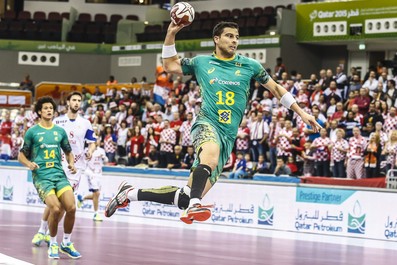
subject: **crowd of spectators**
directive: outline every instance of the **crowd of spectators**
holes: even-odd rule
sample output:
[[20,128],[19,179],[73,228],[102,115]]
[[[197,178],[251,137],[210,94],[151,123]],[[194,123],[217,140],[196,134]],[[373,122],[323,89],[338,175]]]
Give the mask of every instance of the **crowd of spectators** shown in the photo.
[[[301,108],[314,115],[323,128],[317,133],[304,123],[297,114],[282,106],[279,101],[258,83],[253,81],[244,118],[241,123],[233,151],[225,167],[225,176],[232,178],[251,178],[254,174],[261,173],[296,176],[317,176],[345,178],[371,178],[383,175],[396,164],[397,144],[396,79],[386,67],[370,68],[362,81],[356,69],[352,67],[347,75],[340,66],[335,67],[335,72],[331,69],[323,69],[304,80],[301,74],[293,71],[288,72],[280,57],[271,77],[293,94]],[[81,114],[92,123],[95,133],[99,137],[111,165],[118,165],[175,169],[190,169],[195,158],[195,153],[190,136],[190,130],[201,105],[199,84],[193,77],[183,83],[182,77],[175,77],[164,72],[161,67],[156,69],[156,84],[168,90],[167,95],[163,96],[164,104],[154,101],[153,91],[123,88],[119,91],[111,86],[117,82],[112,75],[107,93],[103,93],[97,88],[92,94],[83,88],[83,101]],[[30,110],[20,109],[12,121],[9,110],[5,111],[0,127],[1,137],[1,159],[16,159],[18,151],[22,144],[24,132],[38,121],[33,105]],[[57,116],[66,113],[66,102],[62,98],[58,103]]]

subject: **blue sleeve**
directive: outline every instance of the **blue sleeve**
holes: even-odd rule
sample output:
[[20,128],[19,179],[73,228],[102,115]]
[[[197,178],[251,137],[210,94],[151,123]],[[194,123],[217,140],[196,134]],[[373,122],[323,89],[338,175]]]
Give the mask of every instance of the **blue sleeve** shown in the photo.
[[96,138],[93,130],[87,130],[85,135],[85,139],[86,139],[91,142],[95,142],[97,140]]
[[115,134],[112,134],[112,140],[113,142],[117,142],[117,138]]
[[241,163],[242,169],[245,170],[246,168],[246,160],[242,160]]

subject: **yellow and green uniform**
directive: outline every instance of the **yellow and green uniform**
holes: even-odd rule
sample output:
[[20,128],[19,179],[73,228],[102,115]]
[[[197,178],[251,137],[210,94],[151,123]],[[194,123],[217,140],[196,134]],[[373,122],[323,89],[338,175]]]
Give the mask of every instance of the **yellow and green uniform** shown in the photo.
[[[270,77],[260,63],[255,60],[240,55],[236,55],[232,58],[227,60],[218,59],[214,53],[212,56],[199,56],[189,59],[184,57],[181,62],[183,74],[196,76],[197,82],[199,83],[202,100],[202,104],[201,109],[192,128],[191,136],[197,153],[199,153],[201,146],[208,141],[216,142],[220,147],[220,154],[218,166],[212,173],[210,180],[213,185],[221,173],[224,165],[227,161],[233,148],[239,126],[242,120],[248,99],[251,79],[254,79],[262,84],[266,84]],[[193,168],[197,166],[199,162],[197,158],[193,165]]]
[[40,198],[44,201],[47,196],[55,193],[59,197],[67,190],[72,190],[61,163],[61,148],[65,153],[72,152],[67,135],[64,129],[54,124],[51,128],[45,128],[38,124],[30,128],[25,134],[23,146],[21,150],[30,161],[35,163],[40,167],[32,171],[33,182],[38,192]]

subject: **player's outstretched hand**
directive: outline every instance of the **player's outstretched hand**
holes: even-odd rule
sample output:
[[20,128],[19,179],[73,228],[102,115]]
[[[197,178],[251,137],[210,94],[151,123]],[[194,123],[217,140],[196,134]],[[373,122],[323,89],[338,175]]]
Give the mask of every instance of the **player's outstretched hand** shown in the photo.
[[74,165],[70,165],[69,163],[68,167],[69,171],[73,174],[76,174],[77,172],[77,170]]
[[305,112],[301,115],[302,120],[303,120],[306,124],[311,126],[314,131],[315,132],[319,132],[319,131],[322,127],[316,120],[313,116]]

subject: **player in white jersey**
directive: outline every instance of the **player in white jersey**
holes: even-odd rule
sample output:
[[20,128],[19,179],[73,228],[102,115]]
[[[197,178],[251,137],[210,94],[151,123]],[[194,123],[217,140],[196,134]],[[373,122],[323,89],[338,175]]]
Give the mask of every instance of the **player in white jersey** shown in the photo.
[[[91,123],[79,115],[79,111],[82,103],[82,96],[80,92],[76,91],[68,95],[67,100],[68,112],[64,115],[54,119],[54,124],[62,127],[66,131],[75,159],[75,166],[77,170],[77,173],[73,175],[69,173],[69,170],[64,170],[72,187],[76,191],[79,185],[80,179],[84,171],[86,164],[85,159],[90,160],[95,149],[95,142],[96,140]],[[43,214],[39,230],[32,240],[32,244],[39,246],[44,239],[48,243],[50,238],[46,234],[48,225],[49,209],[46,207]],[[64,169],[67,169],[67,163],[65,160],[63,155],[62,159]],[[85,142],[89,143],[88,151],[85,153]],[[70,237],[70,235],[64,235],[64,237]],[[63,218],[63,213],[59,215]]]
[[100,147],[100,138],[96,142],[96,148],[92,154],[92,158],[87,162],[87,166],[84,174],[87,178],[89,186],[89,191],[92,193],[83,197],[82,195],[78,195],[78,207],[80,208],[83,204],[83,200],[93,200],[94,214],[93,221],[103,221],[98,212],[100,192],[100,187],[101,187],[99,179],[102,177],[102,170],[104,163],[109,162],[104,149]]

